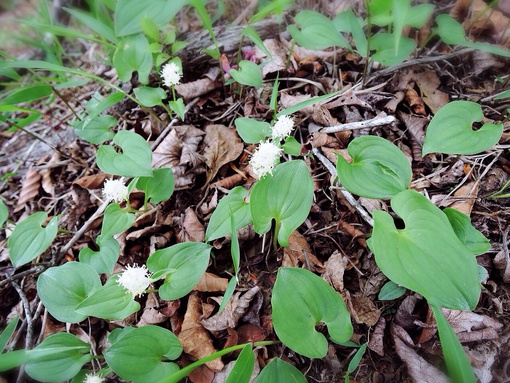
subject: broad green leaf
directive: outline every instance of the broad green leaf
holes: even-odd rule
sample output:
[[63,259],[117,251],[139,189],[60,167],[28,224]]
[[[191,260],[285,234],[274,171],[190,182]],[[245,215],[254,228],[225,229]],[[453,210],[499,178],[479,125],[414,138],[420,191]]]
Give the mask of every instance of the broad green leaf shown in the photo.
[[76,262],[69,262],[61,266],[49,268],[39,276],[37,283],[37,290],[43,304],[53,317],[61,322],[76,323],[80,322],[87,318],[87,315],[80,314],[75,311],[75,307],[84,300],[91,293],[101,286],[99,275],[94,268],[84,263]]
[[177,100],[173,101],[169,101],[169,105],[172,111],[178,115],[181,119],[183,122],[185,118],[185,107],[184,102],[182,98],[178,98]]
[[241,33],[242,36],[247,36],[270,60],[274,60],[271,54],[262,41],[257,32],[253,28],[248,26],[243,29]]
[[257,13],[252,16],[248,22],[248,24],[256,23],[256,22],[261,20],[265,18],[269,15],[276,15],[280,16],[287,6],[294,3],[294,0],[275,0],[273,1],[264,3],[262,4],[266,4],[260,9],[259,9]]
[[170,1],[162,0],[118,0],[116,5],[114,17],[115,25],[115,32],[117,36],[124,36],[142,32],[142,19],[150,19],[160,28],[167,27],[170,21],[188,1],[186,0],[174,0]]
[[159,41],[160,39],[160,31],[157,25],[152,19],[148,18],[144,18],[141,22],[141,27],[144,34],[151,39],[155,41]]
[[484,123],[482,127],[477,130],[473,130],[472,124],[483,120],[484,116],[480,105],[470,101],[453,101],[442,107],[435,115],[429,124],[427,129],[422,151],[423,156],[434,152],[450,154],[462,154],[466,155],[475,154],[482,152],[494,145],[499,141],[503,131],[503,124]]
[[145,86],[136,88],[133,90],[137,98],[140,102],[142,106],[149,107],[153,107],[157,105],[163,105],[162,100],[166,98],[167,96],[166,92],[161,88],[156,88]]
[[99,246],[100,247],[99,251],[94,251],[87,247],[81,249],[79,253],[79,261],[90,265],[99,273],[111,274],[120,254],[120,246],[115,238],[111,237],[101,238]]
[[389,281],[383,285],[378,295],[378,299],[381,300],[393,300],[398,298],[405,294],[407,290],[407,289],[401,286],[400,286],[391,280]]
[[88,28],[95,32],[100,36],[109,40],[114,43],[118,43],[118,38],[116,37],[112,27],[104,23],[100,20],[90,15],[89,13],[81,11],[77,9],[69,8],[64,9]]
[[299,156],[301,154],[301,150],[303,145],[296,140],[293,136],[290,136],[286,138],[284,143],[282,147],[285,153],[295,156]]
[[152,176],[152,152],[148,143],[139,135],[133,132],[125,130],[120,130],[113,139],[113,143],[122,148],[122,153],[117,153],[113,146],[102,146],[98,148],[96,161],[99,168],[105,173],[127,177],[148,176]]
[[406,20],[410,9],[411,0],[392,0],[393,31],[392,31],[394,46],[394,54],[398,55],[400,48],[400,42],[402,37],[402,33],[403,29],[406,24]]
[[453,208],[446,208],[443,210],[450,222],[454,231],[461,242],[475,255],[483,254],[491,248],[490,242],[485,238],[483,234],[472,226],[470,219],[467,215]]
[[250,209],[255,231],[259,234],[263,234],[270,230],[273,218],[275,220],[277,240],[284,247],[289,247],[288,238],[291,233],[301,225],[309,214],[313,198],[313,183],[306,164],[300,160],[295,160],[276,165],[272,175],[268,174],[256,183],[250,195]]
[[361,56],[366,57],[367,53],[367,44],[368,44],[365,32],[363,30],[363,19],[356,17],[351,8],[345,11],[338,14],[333,21],[336,28],[339,32],[349,32],[352,34],[356,49]]
[[0,105],[10,105],[27,102],[31,102],[48,96],[53,93],[51,86],[47,85],[35,85],[17,89],[13,93],[9,94],[4,98],[0,100]]
[[134,329],[124,328],[115,341],[109,339],[112,344],[104,353],[104,357],[110,368],[119,376],[123,379],[137,383],[145,382],[150,383],[157,382],[163,378],[175,372],[179,369],[176,364],[162,362],[162,358],[176,359],[182,352],[182,347],[177,338],[173,333],[168,330],[157,326],[149,325]]
[[350,373],[354,372],[356,368],[357,368],[362,357],[367,347],[367,343],[364,343],[358,350],[349,363],[348,368],[348,373]]
[[0,199],[0,227],[4,224],[8,217],[9,212],[7,207],[3,201],[3,200]]
[[424,296],[431,305],[460,310],[472,310],[478,302],[481,289],[478,279],[477,261],[471,251],[460,242],[452,228],[445,214],[422,195],[412,190],[405,190],[392,198],[391,205],[394,212],[404,220],[405,228],[400,230],[396,228],[393,218],[383,210],[373,212],[374,224],[373,232],[369,245],[374,254],[377,264],[383,273],[396,283]]
[[382,198],[391,198],[408,187],[412,176],[412,170],[408,160],[402,152],[394,145],[388,141],[380,137],[374,136],[362,136],[353,140],[348,146],[348,152],[353,160],[349,164],[342,156],[338,155],[337,166],[338,177],[341,183],[347,190],[362,197],[379,199]]
[[350,46],[346,39],[337,31],[333,22],[323,15],[317,12],[308,10],[302,10],[295,17],[296,24],[302,26],[300,31],[293,23],[287,27],[287,29],[296,43],[305,48],[315,50],[322,50],[328,48],[337,46],[350,49]]
[[47,338],[33,350],[28,351],[28,361],[25,366],[26,373],[32,378],[39,381],[50,382],[59,382],[71,379],[78,373],[84,364],[91,361],[93,357],[89,352],[90,348],[89,344],[84,342],[73,335],[68,333],[56,333]]
[[484,282],[488,277],[488,272],[483,266],[479,265],[478,265],[478,279],[480,283]]
[[137,188],[144,191],[145,195],[145,204],[150,199],[151,203],[156,204],[160,202],[168,200],[174,191],[175,183],[173,172],[171,168],[159,168],[153,170],[153,177],[140,177],[136,184]]
[[117,274],[110,277],[104,286],[96,289],[75,308],[76,312],[87,316],[91,316],[99,318],[115,320],[123,320],[129,315],[140,310],[140,304],[133,300],[133,296],[130,292],[116,282],[120,274]]
[[247,190],[241,186],[237,186],[221,199],[210,218],[205,234],[206,242],[225,236],[231,232],[230,227],[230,216],[234,216],[235,228],[238,230],[252,222],[249,203],[244,202],[248,194],[248,190]]
[[246,60],[241,60],[238,65],[239,65],[239,70],[232,69],[228,72],[233,76],[234,80],[243,85],[258,87],[262,87],[262,75],[259,66],[253,62]]
[[58,227],[58,217],[52,218],[45,228],[41,225],[46,221],[48,214],[44,212],[38,212],[31,215],[16,225],[8,240],[8,244],[9,256],[14,267],[18,267],[30,262],[45,251],[52,243],[57,233]]
[[271,127],[269,123],[263,121],[259,121],[249,118],[240,117],[235,120],[236,129],[238,133],[242,140],[246,143],[259,143],[260,141],[264,141],[267,137],[271,136]]
[[19,321],[19,315],[16,315],[15,317],[11,319],[9,323],[0,334],[0,352],[2,352],[5,348],[9,340],[14,332]]
[[328,342],[324,335],[316,330],[315,326],[321,323],[326,323],[331,340],[337,343],[348,341],[353,332],[349,314],[341,296],[329,285],[322,279],[306,269],[294,268],[280,268],[278,272],[271,301],[273,310],[272,315],[274,329],[279,339],[288,347],[298,353],[311,358],[321,358],[327,355]]
[[132,74],[133,71],[137,71],[139,80],[144,85],[148,83],[148,77],[153,65],[152,56],[148,49],[149,47],[149,43],[146,37],[140,33],[135,35],[131,35],[123,38],[118,45],[113,56],[113,65],[115,68],[121,82],[127,82],[131,80]]
[[439,14],[436,18],[437,27],[435,31],[440,37],[443,42],[447,44],[458,45],[463,45],[467,42],[466,38],[466,34],[462,25],[450,16],[446,14]]
[[108,238],[120,233],[129,228],[133,225],[135,218],[135,214],[130,213],[122,209],[119,205],[115,203],[111,203],[105,210],[103,218],[103,222],[101,232],[101,238]]
[[254,355],[251,344],[247,344],[243,349],[239,355],[236,361],[225,382],[226,383],[248,383],[250,380],[254,365]]
[[147,267],[152,273],[168,270],[168,273],[159,289],[159,294],[162,299],[167,300],[174,300],[182,297],[189,293],[198,282],[207,268],[212,247],[208,244],[197,242],[187,242],[177,244],[167,248],[157,250],[147,259]]
[[289,382],[296,383],[307,383],[307,381],[303,374],[296,368],[290,364],[284,361],[279,358],[274,358],[271,362],[267,364],[258,377],[255,383],[278,383]]
[[413,52],[416,47],[416,43],[410,38],[402,36],[399,40],[399,45],[395,49],[393,34],[380,32],[373,36],[370,41],[370,49],[376,51],[372,56],[373,60],[387,66],[392,66],[402,62]]
[[81,121],[74,125],[75,133],[81,138],[93,144],[98,145],[114,138],[115,134],[111,129],[117,125],[117,120],[115,117],[107,115],[103,115],[101,116],[96,116],[92,118],[88,118]]
[[453,383],[476,383],[477,381],[470,364],[467,356],[454,331],[439,307],[432,305],[430,305],[435,317],[443,354],[450,377]]
[[435,6],[432,4],[418,4],[418,5],[411,7],[408,12],[406,17],[405,24],[414,28],[422,28],[430,17],[434,10]]
[[18,366],[20,366],[26,363],[28,359],[28,350],[21,349],[19,350],[11,351],[6,353],[0,354],[0,372],[8,371]]

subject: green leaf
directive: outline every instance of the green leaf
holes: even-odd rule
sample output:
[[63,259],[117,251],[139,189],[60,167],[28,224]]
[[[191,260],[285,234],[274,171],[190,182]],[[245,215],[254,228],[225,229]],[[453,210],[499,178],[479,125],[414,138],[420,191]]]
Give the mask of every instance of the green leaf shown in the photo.
[[504,91],[500,93],[495,97],[493,98],[496,100],[504,99],[506,98],[510,98],[510,89],[505,91]]
[[92,360],[93,356],[89,353],[90,345],[77,338],[77,337],[68,333],[56,333],[47,338],[33,350],[28,351],[28,361],[25,366],[26,373],[32,378],[39,381],[52,382],[59,382],[71,379],[78,373],[84,364]]
[[105,210],[104,214],[102,227],[101,232],[101,238],[105,239],[113,236],[120,233],[129,228],[133,225],[135,218],[135,214],[130,213],[124,210],[116,203],[111,203]]
[[81,121],[74,125],[75,133],[81,138],[93,144],[99,145],[106,141],[114,138],[115,134],[111,129],[117,125],[117,119],[112,116],[106,115],[101,116],[96,116],[92,118],[88,118]]
[[114,92],[105,97],[100,94],[96,92],[89,101],[86,102],[85,108],[88,114],[87,119],[98,116],[109,108],[117,103],[121,102],[126,96],[126,94],[122,92]]
[[43,229],[42,225],[49,215],[44,212],[38,212],[31,215],[16,225],[8,240],[8,244],[9,256],[14,267],[18,267],[30,262],[45,251],[52,243],[57,233],[58,227],[58,217],[52,218],[48,224]]
[[239,70],[232,69],[228,72],[233,76],[234,80],[243,85],[258,87],[262,87],[262,77],[260,69],[258,65],[248,60],[241,60],[238,65],[239,65]]
[[408,10],[405,21],[405,25],[407,25],[417,29],[422,28],[430,17],[434,10],[435,6],[432,4],[419,4],[412,7]]
[[140,304],[133,300],[133,296],[130,292],[116,282],[120,274],[117,274],[110,277],[104,286],[96,289],[75,308],[76,312],[83,315],[106,319],[117,320],[123,320],[129,315],[140,310]]
[[137,98],[140,102],[142,106],[149,107],[153,107],[157,105],[163,105],[162,100],[166,98],[167,96],[166,92],[161,88],[156,88],[143,86],[136,88],[133,90]]
[[287,27],[287,29],[296,43],[305,48],[315,50],[322,50],[328,48],[337,46],[350,49],[350,46],[346,39],[337,31],[333,22],[323,15],[314,11],[305,10],[299,12],[295,17],[295,23],[302,26],[300,31],[293,23]]
[[249,118],[240,117],[235,120],[236,129],[238,133],[242,140],[246,143],[259,143],[260,141],[264,141],[267,137],[271,136],[271,127],[269,123],[263,121],[259,121]]
[[9,215],[8,209],[4,202],[0,198],[0,227],[5,223],[8,218],[8,213]]
[[153,170],[153,177],[140,177],[136,184],[137,188],[144,191],[145,195],[145,204],[150,199],[151,203],[156,204],[160,202],[168,200],[174,191],[175,183],[173,172],[171,168],[159,168]]
[[65,8],[67,13],[69,13],[78,20],[84,25],[88,28],[95,32],[100,36],[114,43],[118,43],[118,38],[116,37],[112,27],[104,23],[100,20],[96,18],[91,16],[89,13],[81,11],[77,9]]
[[412,170],[408,160],[402,152],[394,145],[388,141],[380,137],[374,136],[362,136],[353,140],[348,146],[348,152],[353,160],[350,164],[339,154],[337,161],[337,170],[339,179],[342,185],[352,193],[368,198],[390,198],[407,188],[410,182],[412,175]]
[[255,383],[280,383],[284,382],[301,383],[307,383],[307,381],[303,374],[296,368],[290,364],[278,358],[274,358],[271,362],[267,364],[258,377]]
[[403,219],[406,228],[400,230],[396,228],[392,217],[387,212],[377,211],[373,212],[374,223],[373,234],[369,241],[369,245],[374,254],[377,264],[383,273],[396,283],[424,296],[430,304],[452,309],[471,310],[476,306],[479,298],[481,287],[478,281],[477,262],[471,251],[460,242],[452,228],[445,214],[422,195],[412,190],[405,190],[392,198],[391,204],[393,211]]
[[147,259],[147,267],[152,273],[168,270],[168,273],[163,284],[159,287],[159,294],[162,299],[167,300],[174,300],[182,297],[188,294],[198,282],[207,268],[212,247],[204,243],[196,242],[186,242],[177,244],[167,248],[157,250]]
[[245,203],[245,199],[248,195],[248,190],[247,190],[241,186],[237,186],[221,199],[210,218],[205,234],[206,242],[225,236],[231,232],[230,225],[230,216],[234,216],[235,228],[238,230],[252,222],[249,203]]
[[[19,321],[19,315],[16,315],[11,319],[9,323],[0,334],[0,352],[2,352],[5,348],[8,342],[15,330]],[[2,371],[1,368],[0,371]]]
[[12,351],[6,353],[0,354],[0,372],[8,371],[18,366],[20,366],[26,363],[28,359],[28,354],[27,350],[22,349],[18,350]]
[[356,368],[357,368],[362,357],[363,356],[368,344],[364,343],[358,350],[349,363],[348,368],[348,373],[350,373],[354,372]]
[[393,37],[393,34],[380,32],[373,36],[370,41],[370,49],[376,51],[372,56],[373,60],[387,66],[391,66],[396,65],[402,62],[413,52],[416,47],[416,43],[410,38],[402,36],[399,40],[399,45],[395,48]]
[[234,216],[231,214],[230,218],[231,226],[231,253],[234,269],[235,274],[236,278],[239,272],[240,260],[240,251],[239,242],[236,231],[235,224]]
[[285,139],[284,145],[283,143],[282,147],[285,153],[295,156],[297,156],[301,155],[301,150],[303,145],[296,140],[293,136],[290,136]]
[[284,109],[277,113],[276,117],[279,117],[283,115],[289,115],[298,111],[308,106],[310,106],[320,102],[325,101],[335,96],[340,92],[334,92],[325,95],[313,97],[304,101],[298,103],[294,105],[288,107]]
[[462,25],[450,16],[446,14],[439,14],[436,18],[437,27],[435,31],[439,35],[441,39],[445,44],[458,45],[463,45],[467,42],[466,38],[466,34]]
[[172,111],[178,115],[181,119],[183,122],[185,118],[185,107],[184,102],[182,98],[178,98],[177,100],[173,101],[169,101],[169,105]]
[[80,314],[75,311],[75,307],[85,299],[91,293],[101,286],[99,276],[95,269],[85,263],[75,262],[69,262],[61,266],[49,268],[39,276],[37,283],[37,290],[43,304],[53,317],[61,322],[76,323],[80,322],[87,318],[87,315]]
[[432,305],[430,305],[435,317],[442,349],[447,368],[453,383],[475,383],[477,381],[470,364],[468,358],[461,345],[458,338],[439,307]]
[[31,102],[48,96],[53,93],[51,86],[47,85],[35,85],[33,86],[24,87],[16,90],[1,100],[0,101],[0,105],[12,105],[27,102]]
[[141,27],[144,34],[151,39],[155,41],[159,41],[160,39],[160,31],[157,25],[152,19],[148,18],[144,18],[141,22]]
[[175,335],[170,331],[158,326],[149,325],[138,328],[124,328],[114,342],[110,339],[112,345],[104,353],[104,357],[110,368],[124,380],[133,381],[137,383],[142,382],[156,382],[169,375],[175,372],[179,369],[177,365],[173,363],[162,362],[163,357],[174,359],[178,357],[182,352],[182,347]]
[[188,1],[186,0],[175,0],[171,1],[161,0],[118,0],[116,5],[114,17],[115,27],[115,32],[117,36],[124,36],[142,32],[142,20],[149,19],[153,21],[159,28],[163,28],[167,27],[170,21]]
[[113,146],[102,146],[98,148],[96,161],[99,168],[105,173],[127,177],[148,176],[152,176],[152,152],[148,143],[139,135],[133,132],[122,130],[117,133],[113,139],[113,143],[122,148],[122,153],[117,153]]
[[349,314],[341,296],[329,285],[322,279],[306,269],[294,268],[280,268],[278,272],[271,301],[273,310],[272,315],[274,329],[278,337],[285,345],[298,353],[311,358],[321,358],[327,355],[328,342],[324,335],[316,330],[315,326],[321,323],[326,323],[331,340],[337,343],[348,341],[353,332]]
[[452,208],[445,208],[443,211],[446,215],[454,231],[461,242],[475,255],[483,254],[491,248],[490,242],[485,238],[483,234],[472,226],[470,218],[462,212]]
[[255,231],[259,234],[263,234],[270,230],[273,218],[275,219],[277,240],[284,247],[289,247],[288,238],[291,233],[301,225],[309,214],[313,198],[313,183],[306,164],[300,160],[294,160],[276,166],[272,175],[268,174],[257,182],[253,188],[250,198],[250,209]]
[[367,46],[368,44],[365,32],[363,30],[363,19],[356,17],[351,8],[345,11],[338,14],[333,21],[336,29],[340,32],[349,32],[352,34],[356,49],[361,56],[366,57],[367,53]]
[[220,305],[218,309],[218,313],[221,313],[227,304],[229,300],[232,296],[235,290],[235,288],[237,284],[237,277],[235,276],[230,279],[230,280],[228,284],[223,297]]
[[423,146],[422,155],[424,155],[435,152],[450,154],[463,154],[467,155],[480,153],[494,145],[499,141],[503,131],[503,124],[484,123],[482,127],[475,131],[472,127],[473,122],[483,121],[484,117],[481,106],[476,103],[469,101],[453,101],[442,107],[434,116],[428,126]]
[[248,26],[243,29],[241,33],[242,36],[247,36],[270,60],[274,60],[271,54],[262,41],[257,32],[253,28]]
[[225,382],[226,383],[248,383],[250,380],[254,365],[254,360],[255,360],[251,344],[247,344],[242,350],[237,359]]
[[120,247],[116,239],[112,237],[101,238],[99,246],[99,251],[94,251],[87,247],[81,249],[79,253],[79,261],[90,265],[99,273],[111,274],[120,254]]
[[390,280],[383,285],[378,295],[378,299],[381,300],[393,300],[398,298],[405,294],[407,290],[407,289],[401,286]]
[[132,74],[133,71],[137,71],[139,80],[144,85],[148,83],[148,77],[153,65],[152,56],[149,50],[149,43],[146,37],[140,34],[128,36],[123,38],[118,45],[113,56],[113,65],[117,72],[120,81],[127,82],[131,80]]

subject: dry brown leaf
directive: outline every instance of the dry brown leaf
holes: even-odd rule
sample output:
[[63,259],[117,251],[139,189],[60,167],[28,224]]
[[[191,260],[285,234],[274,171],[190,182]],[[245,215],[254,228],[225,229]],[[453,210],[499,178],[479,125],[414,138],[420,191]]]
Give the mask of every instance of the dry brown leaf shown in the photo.
[[415,73],[412,76],[420,90],[421,96],[424,102],[429,108],[433,114],[436,114],[438,110],[449,102],[449,95],[443,92],[438,89],[441,84],[441,82],[437,75],[435,71],[431,70],[427,70],[427,71]]
[[209,184],[216,175],[219,169],[224,165],[236,159],[243,152],[244,144],[234,129],[229,128],[223,125],[218,125],[214,124],[206,127],[206,135],[204,139],[205,148],[203,154],[206,163],[209,168],[207,176],[206,184]]
[[244,343],[262,341],[266,339],[267,335],[266,331],[260,326],[253,324],[247,324],[238,328],[237,332],[238,336],[238,344],[242,344]]
[[185,84],[181,84],[175,85],[175,89],[179,95],[181,95],[184,100],[189,100],[201,96],[210,92],[217,88],[221,87],[221,82],[214,80],[210,79],[209,77],[205,77]]
[[459,188],[454,194],[455,202],[449,206],[469,216],[478,195],[479,183],[475,182],[471,182]]
[[207,272],[202,275],[200,280],[193,290],[204,292],[212,292],[225,291],[227,287],[228,283],[228,279],[219,277],[219,276]]
[[503,327],[501,323],[485,315],[480,315],[473,312],[456,310],[444,309],[442,307],[442,311],[461,342],[467,342],[498,339],[498,335],[497,331]]
[[405,91],[405,96],[406,100],[410,106],[414,113],[425,116],[427,114],[426,112],[424,103],[422,99],[415,90],[411,87],[407,87]]
[[[178,338],[185,352],[197,360],[209,355],[217,351],[214,347],[208,332],[200,323],[200,317],[202,316],[200,299],[196,293],[192,293],[189,297],[188,302],[187,309]],[[220,358],[218,358],[205,364],[213,371],[221,371],[224,365]]]
[[85,189],[97,189],[101,187],[102,187],[103,183],[104,183],[105,179],[109,177],[109,175],[104,173],[98,173],[100,174],[96,174],[82,177],[77,180],[76,180],[72,183],[75,184]]
[[215,372],[210,369],[205,365],[201,365],[195,369],[187,376],[192,383],[210,383],[214,380]]
[[24,204],[32,200],[39,195],[39,189],[41,185],[41,177],[40,173],[36,171],[33,167],[30,167],[27,172],[22,183],[21,190],[16,205],[14,212],[17,212],[21,210]]
[[345,269],[348,261],[346,257],[342,253],[337,250],[335,250],[324,264],[324,271],[321,276],[322,278],[338,292],[343,292],[344,288],[344,284],[343,281]]
[[142,315],[138,323],[134,326],[138,327],[142,327],[146,325],[158,324],[164,322],[168,317],[160,311],[160,305],[156,298],[156,294],[152,293],[148,295]]
[[[502,275],[502,278],[505,283],[510,283],[510,260],[508,247],[499,251],[496,255],[493,260],[494,267],[500,271]],[[503,242],[503,246],[507,246],[509,245]]]
[[181,229],[177,236],[179,242],[203,242],[205,239],[205,229],[203,225],[199,220],[193,208],[189,207],[185,211],[184,216],[182,220],[182,224]]
[[375,326],[369,341],[368,344],[368,348],[381,356],[384,356],[384,333],[386,326],[386,320],[381,316],[379,320]]
[[288,238],[289,246],[290,247],[284,248],[284,262],[285,264],[297,266],[298,265],[298,261],[305,265],[306,269],[316,272],[322,272],[324,269],[324,267],[320,261],[316,257],[312,252],[305,238],[297,231],[293,231]]
[[376,307],[373,300],[368,297],[363,297],[356,294],[351,294],[351,302],[353,311],[351,311],[351,315],[355,322],[359,324],[365,324],[368,326],[374,326],[378,321],[381,315],[381,311]]
[[273,59],[269,60],[265,53],[257,47],[255,49],[255,57],[258,62],[267,62],[265,66],[264,64],[261,69],[262,73],[262,77],[265,78],[267,74],[281,71],[287,69],[288,47],[280,41],[276,39],[267,39],[262,42],[271,55]]

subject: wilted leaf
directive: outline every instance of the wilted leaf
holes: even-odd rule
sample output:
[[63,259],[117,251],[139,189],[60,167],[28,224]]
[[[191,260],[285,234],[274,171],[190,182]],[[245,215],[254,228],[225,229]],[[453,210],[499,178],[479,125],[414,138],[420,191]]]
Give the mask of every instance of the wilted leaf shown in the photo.
[[18,211],[20,207],[26,203],[34,199],[39,193],[39,189],[41,185],[41,174],[31,167],[30,167],[27,172],[23,181],[17,202],[15,211]]

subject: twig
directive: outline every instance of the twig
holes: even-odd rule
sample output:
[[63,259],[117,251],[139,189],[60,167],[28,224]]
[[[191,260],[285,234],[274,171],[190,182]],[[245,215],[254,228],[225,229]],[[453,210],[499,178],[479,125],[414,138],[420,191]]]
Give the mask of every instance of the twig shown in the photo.
[[7,284],[31,274],[36,274],[44,270],[46,266],[39,265],[30,269],[13,275],[8,277],[0,282],[0,288]]
[[395,117],[391,115],[384,117],[378,117],[368,120],[336,125],[330,127],[326,127],[320,130],[321,133],[332,133],[350,130],[355,130],[359,129],[370,128],[390,124],[396,121]]
[[[358,212],[361,216],[370,226],[374,227],[374,222],[372,218],[369,214],[359,203],[354,197],[353,195],[340,185],[339,181],[337,179],[336,184],[337,186],[331,188],[337,188],[343,195],[346,199]],[[337,178],[337,172],[335,167],[325,156],[321,154],[317,148],[312,149],[313,154],[317,157],[328,170],[335,180]]]

